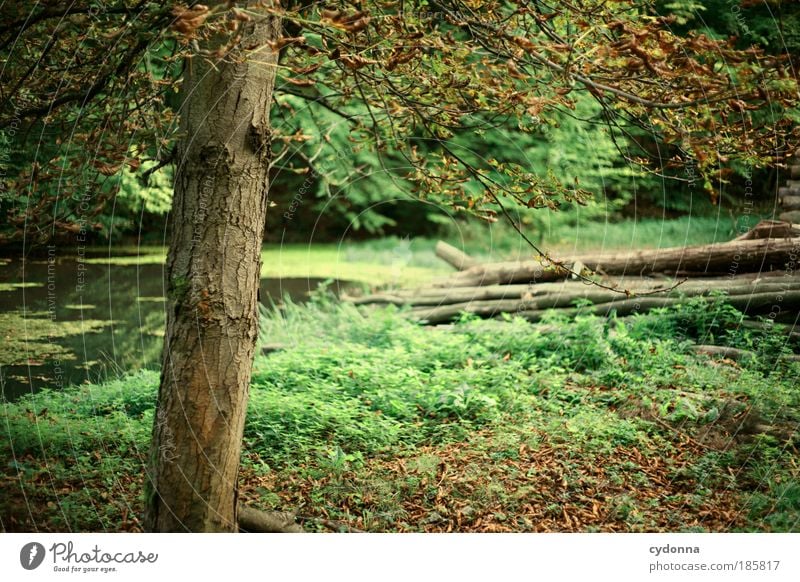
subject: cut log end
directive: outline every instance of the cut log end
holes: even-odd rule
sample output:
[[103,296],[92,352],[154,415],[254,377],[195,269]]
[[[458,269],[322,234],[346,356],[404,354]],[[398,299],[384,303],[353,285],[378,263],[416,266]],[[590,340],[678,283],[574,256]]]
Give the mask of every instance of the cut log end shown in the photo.
[[458,270],[463,271],[478,264],[478,261],[468,255],[459,249],[443,241],[438,241],[435,248],[435,252],[437,256]]
[[780,220],[793,223],[800,223],[800,210],[792,210],[781,213],[779,216]]
[[800,236],[800,225],[795,225],[790,222],[775,220],[761,220],[755,227],[733,240],[749,240],[769,238],[791,238]]

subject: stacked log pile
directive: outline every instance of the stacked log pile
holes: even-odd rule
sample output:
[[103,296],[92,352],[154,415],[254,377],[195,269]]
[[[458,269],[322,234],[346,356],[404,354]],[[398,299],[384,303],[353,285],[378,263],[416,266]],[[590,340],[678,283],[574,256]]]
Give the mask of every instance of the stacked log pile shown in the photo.
[[797,313],[800,308],[800,226],[778,221],[763,221],[746,234],[732,241],[708,245],[628,252],[587,254],[560,259],[542,258],[535,260],[481,263],[442,241],[437,246],[437,255],[457,269],[453,275],[422,288],[401,290],[345,299],[358,304],[391,304],[411,307],[408,315],[421,322],[431,324],[446,323],[466,312],[489,318],[509,312],[536,322],[550,309],[557,309],[564,313],[581,313],[629,315],[676,304],[689,298],[714,298],[722,291],[727,302],[744,313],[786,317]]

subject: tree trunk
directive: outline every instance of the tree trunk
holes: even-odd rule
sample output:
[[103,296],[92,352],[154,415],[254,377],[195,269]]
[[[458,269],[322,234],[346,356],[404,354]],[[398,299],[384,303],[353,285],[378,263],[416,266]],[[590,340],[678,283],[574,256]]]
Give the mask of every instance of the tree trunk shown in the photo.
[[278,56],[267,43],[280,37],[277,17],[255,17],[240,28],[241,40],[222,56],[200,56],[222,52],[230,37],[221,33],[199,42],[200,53],[187,60],[181,123],[183,135],[176,160],[175,194],[171,216],[170,248],[167,262],[168,310],[161,378],[149,462],[145,526],[150,531],[236,531],[237,478],[243,430],[258,324],[257,295],[259,286],[260,252],[267,209],[269,144],[269,114]]

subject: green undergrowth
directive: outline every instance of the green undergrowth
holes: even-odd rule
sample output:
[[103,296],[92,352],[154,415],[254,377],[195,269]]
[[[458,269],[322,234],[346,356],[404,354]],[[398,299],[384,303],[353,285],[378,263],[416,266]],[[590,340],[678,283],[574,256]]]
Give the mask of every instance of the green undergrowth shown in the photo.
[[[305,306],[288,303],[262,320],[262,339],[284,347],[255,361],[244,440],[241,498],[260,507],[291,508],[308,517],[308,529],[324,518],[375,531],[796,531],[800,526],[800,469],[797,464],[800,368],[780,355],[795,348],[779,330],[744,327],[739,313],[721,303],[711,308],[696,302],[631,318],[563,317],[554,314],[535,325],[516,318],[483,321],[468,317],[447,328],[422,328],[393,308],[365,311],[321,297]],[[113,382],[38,393],[14,403],[3,403],[3,480],[0,513],[6,530],[139,530],[142,478],[159,374],[145,370]],[[754,357],[740,363],[693,354],[690,343],[714,343],[750,349]]]

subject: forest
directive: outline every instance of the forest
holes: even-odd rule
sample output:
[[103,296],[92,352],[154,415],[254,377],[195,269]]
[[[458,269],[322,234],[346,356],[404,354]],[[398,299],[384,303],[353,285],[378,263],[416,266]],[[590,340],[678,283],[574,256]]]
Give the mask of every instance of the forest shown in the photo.
[[0,4],[0,498],[0,532],[800,532],[800,96],[800,3],[777,0],[578,0],[563,2],[502,0],[159,2],[145,0],[15,0]]

